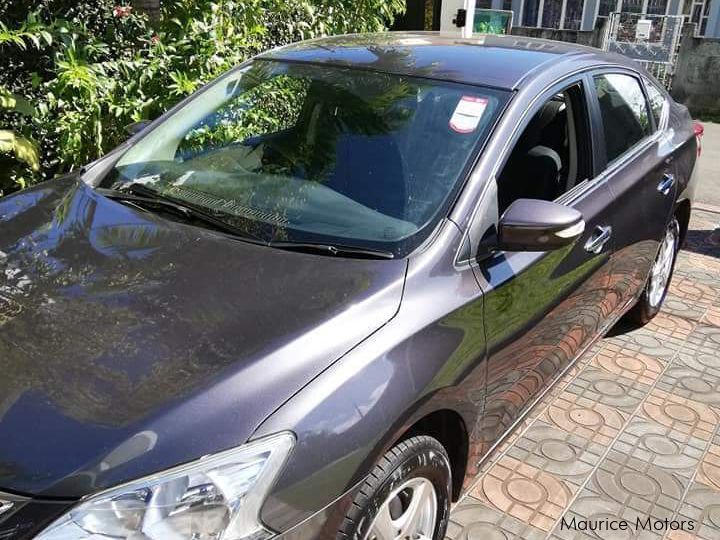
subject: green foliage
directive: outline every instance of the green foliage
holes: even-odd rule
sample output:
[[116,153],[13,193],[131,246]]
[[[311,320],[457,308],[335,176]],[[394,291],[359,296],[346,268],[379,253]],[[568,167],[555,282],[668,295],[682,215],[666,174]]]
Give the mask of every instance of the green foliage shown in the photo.
[[30,101],[22,97],[12,93],[1,87],[0,88],[0,108],[13,111],[28,116],[37,116],[37,111]]
[[41,49],[44,43],[48,44],[52,44],[52,34],[37,18],[36,14],[30,13],[27,17],[17,29],[9,29],[0,19],[0,46],[10,44],[15,46],[24,51],[28,48],[28,43],[34,45],[36,49]]
[[475,25],[475,32],[483,34],[494,34],[501,35],[506,33],[506,27],[502,24],[483,21]]
[[26,116],[17,111],[0,115],[0,125],[9,125],[14,132],[39,141],[42,173],[38,174],[27,164],[9,167],[11,180],[0,178],[0,189],[9,189],[9,183],[23,177],[35,181],[74,169],[100,156],[127,138],[123,126],[136,121],[155,118],[179,100],[232,67],[265,49],[291,42],[327,34],[375,31],[382,30],[405,5],[404,0],[206,0],[163,0],[158,21],[133,12],[126,1],[96,0],[92,2],[71,2],[67,0],[30,0],[20,10],[13,0],[0,0],[0,84],[34,104],[37,114]]
[[185,154],[206,151],[213,146],[222,147],[232,143],[242,141],[249,137],[276,132],[292,127],[296,122],[308,89],[309,81],[301,79],[294,79],[285,75],[281,75],[255,87],[232,100],[216,112],[217,123],[213,126],[201,125],[190,131],[181,143],[178,152]]
[[31,140],[15,133],[9,130],[0,129],[0,152],[13,154],[17,159],[23,161],[35,172],[39,170],[39,162],[40,164],[39,154],[35,143]]
[[[37,144],[32,138],[25,136],[10,129],[0,129],[0,154],[8,155],[21,164],[32,174],[37,174],[40,169],[40,157]],[[21,115],[28,117],[37,117],[37,111],[30,101],[22,97],[12,93],[0,86],[0,110],[5,110],[12,114]],[[12,175],[0,171],[0,196],[7,188],[24,188],[29,180],[24,176],[16,174]]]

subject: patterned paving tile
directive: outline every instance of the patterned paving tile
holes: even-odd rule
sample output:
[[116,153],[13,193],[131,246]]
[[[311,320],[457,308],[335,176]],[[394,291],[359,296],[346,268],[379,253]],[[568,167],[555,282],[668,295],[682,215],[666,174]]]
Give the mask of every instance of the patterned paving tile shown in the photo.
[[[555,535],[559,538],[660,538],[666,533],[662,520],[673,520],[694,472],[704,452],[707,442],[637,417],[629,423],[600,464],[589,483],[578,495],[555,529]],[[612,521],[627,520],[629,529],[622,531],[585,532],[563,527],[574,519],[580,521],[600,522],[607,519]]]
[[[566,540],[583,540],[588,539],[601,540],[657,540],[662,538],[662,534],[644,530],[636,530],[634,526],[638,517],[641,521],[645,516],[630,507],[596,493],[590,489],[585,489],[579,495],[562,518],[555,530],[554,538]],[[633,527],[626,530],[614,530],[588,531],[578,530],[578,522],[604,522],[607,521],[616,521],[624,520],[630,523]]]
[[632,413],[650,390],[650,386],[636,382],[632,380],[592,366],[587,366],[566,389],[579,396],[614,408],[623,412]]
[[591,399],[566,391],[561,394],[554,403],[550,405],[541,417],[542,420],[556,427],[569,433],[574,434],[607,447],[619,433],[628,416],[624,413]]
[[[715,304],[709,307],[704,316],[702,320],[703,323],[709,325],[713,326],[720,327],[720,305]],[[720,272],[717,274],[720,275]]]
[[670,531],[667,537],[670,540],[688,540],[696,538],[706,540],[716,540],[720,535],[720,492],[709,488],[703,484],[692,483],[674,521],[685,522],[684,530]]
[[538,421],[509,449],[507,456],[555,476],[562,481],[572,492],[576,492],[598,463],[605,451],[605,446]]
[[702,283],[711,285],[715,284],[720,273],[720,260],[714,257],[703,254],[686,252],[679,254],[675,274],[677,276],[681,276]]
[[[665,540],[720,539],[720,227],[720,215],[697,211],[692,217],[688,249],[680,253],[675,275],[662,312],[647,326],[636,329],[623,325],[592,347],[555,385],[482,467],[468,496],[453,510],[447,538],[467,540],[524,539],[660,539]],[[574,518],[577,523],[628,520],[628,530],[585,530],[563,526]]]
[[717,354],[720,350],[720,327],[701,324],[699,324],[688,337],[687,341],[689,345],[693,346],[699,349],[703,349],[708,352]]
[[706,270],[709,272],[720,272],[720,261],[718,258],[711,255],[702,254],[689,251],[683,251],[678,254],[677,264],[676,268],[681,270],[693,268]]
[[690,229],[700,230],[701,229],[713,230],[719,226],[720,222],[720,217],[717,213],[704,210],[694,210],[691,217],[690,225]]
[[447,538],[454,540],[504,540],[517,539],[540,540],[546,537],[545,531],[540,530],[471,497],[468,497],[453,510],[448,528]]
[[618,459],[621,454],[660,468],[677,476],[690,479],[698,466],[708,445],[707,441],[639,417],[629,423],[615,443],[608,455],[608,460]]
[[505,455],[482,477],[481,482],[471,490],[471,496],[486,502],[498,510],[532,525],[541,530],[550,531],[554,524],[570,501],[572,494],[569,488],[560,480],[552,475],[509,456]]
[[694,247],[694,251],[697,253],[710,256],[716,256],[718,251],[720,248],[720,231],[716,229],[717,230],[704,234],[704,240]]
[[669,367],[657,384],[657,388],[675,396],[679,396],[716,407],[720,406],[720,377],[714,375],[705,370],[698,370],[686,365],[680,360]]
[[659,376],[664,368],[664,364],[654,358],[623,347],[617,344],[611,343],[599,352],[592,360],[591,365],[601,368],[609,372],[646,385],[652,385]]
[[[640,328],[630,332],[617,335],[606,339],[606,343],[616,344],[630,351],[648,356],[665,361],[668,361],[681,349],[686,338],[681,335],[660,335],[646,328]],[[697,314],[698,319],[702,316],[707,308]]]
[[716,378],[720,377],[720,354],[710,352],[710,351],[698,350],[694,347],[687,344],[679,353],[673,364],[674,366],[691,368],[698,373],[701,378]]
[[641,459],[634,453],[629,454],[614,450],[603,460],[586,487],[589,492],[602,498],[617,503],[630,510],[637,517],[644,518],[650,516],[657,519],[672,518],[680,503],[689,481],[685,476],[672,470],[667,470]]
[[[701,483],[711,488],[720,492],[720,436],[716,435],[714,441],[709,447],[707,452],[698,469],[696,478],[697,482]],[[720,537],[720,530],[718,535]]]
[[718,417],[709,406],[684,397],[673,395],[656,387],[650,394],[642,406],[640,414],[645,417],[667,427],[672,428],[680,432],[705,440],[710,440],[717,425]]
[[709,285],[704,283],[700,283],[684,276],[678,276],[678,279],[673,279],[668,292],[685,300],[697,303],[708,305],[712,304],[719,294],[718,288],[719,284]]
[[708,309],[708,304],[696,303],[692,301],[675,295],[671,292],[669,292],[663,304],[663,311],[666,311],[678,316],[695,321],[700,321]]
[[[587,351],[585,355],[568,370],[539,402],[528,412],[527,416],[501,443],[496,450],[489,455],[483,462],[478,472],[479,475],[486,471],[505,453],[537,418],[547,418],[547,410],[551,405],[556,408],[559,397],[564,393],[567,386],[577,375],[593,358],[603,346],[597,342]],[[583,414],[581,410],[572,414],[576,417],[579,413],[581,419],[588,415]],[[588,401],[589,406],[593,403]],[[612,413],[612,409],[607,410]]]
[[658,315],[645,326],[645,330],[652,332],[657,336],[661,338],[666,338],[666,337],[683,340],[686,339],[696,326],[696,322],[670,313],[666,311],[661,311]]

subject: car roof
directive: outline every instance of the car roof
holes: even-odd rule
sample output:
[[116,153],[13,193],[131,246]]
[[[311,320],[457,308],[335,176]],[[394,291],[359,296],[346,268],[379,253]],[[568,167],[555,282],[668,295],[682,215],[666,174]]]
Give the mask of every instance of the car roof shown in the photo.
[[352,34],[307,40],[269,51],[258,58],[325,64],[364,69],[507,89],[515,89],[534,74],[571,59],[582,59],[587,64],[620,64],[637,68],[635,64],[619,55],[606,53],[598,49],[576,44],[510,35],[478,35],[472,38],[461,38],[456,35],[436,32],[385,32],[370,34]]

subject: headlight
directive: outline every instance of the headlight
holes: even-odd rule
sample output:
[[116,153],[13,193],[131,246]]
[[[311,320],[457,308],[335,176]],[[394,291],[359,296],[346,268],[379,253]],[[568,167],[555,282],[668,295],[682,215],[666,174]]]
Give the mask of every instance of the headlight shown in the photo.
[[294,436],[289,433],[281,433],[245,445],[235,449],[204,457],[196,461],[102,492],[83,501],[38,536],[37,540],[102,540],[106,539],[151,540],[260,540],[273,535],[264,528],[259,517],[261,507],[294,443]]

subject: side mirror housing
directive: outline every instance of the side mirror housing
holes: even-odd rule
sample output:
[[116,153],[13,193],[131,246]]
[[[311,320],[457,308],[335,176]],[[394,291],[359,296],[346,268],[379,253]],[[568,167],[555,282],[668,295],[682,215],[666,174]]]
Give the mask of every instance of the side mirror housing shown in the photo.
[[149,120],[140,120],[142,121],[134,122],[125,126],[124,129],[131,137],[135,135],[147,127],[152,122]]
[[581,236],[585,229],[585,224],[582,214],[575,209],[551,202],[533,199],[518,199],[509,206],[500,219],[498,229],[498,243],[497,248],[508,251],[547,251],[556,249],[573,243]]

